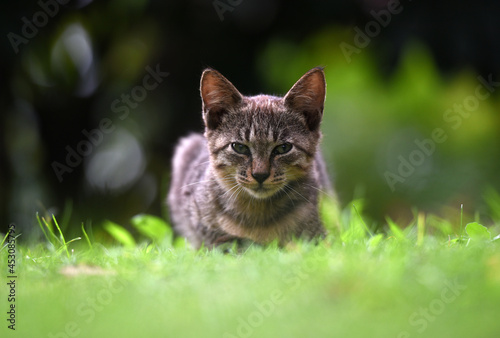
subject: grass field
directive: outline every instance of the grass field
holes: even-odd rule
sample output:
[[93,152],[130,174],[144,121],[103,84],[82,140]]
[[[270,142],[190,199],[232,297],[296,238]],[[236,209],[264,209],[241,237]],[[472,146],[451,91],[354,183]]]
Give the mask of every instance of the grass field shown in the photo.
[[[373,337],[498,337],[500,330],[500,253],[497,226],[486,228],[477,223],[453,224],[422,213],[415,213],[415,220],[403,229],[389,220],[384,231],[374,235],[358,213],[358,208],[349,207],[338,215],[328,200],[322,206],[324,222],[330,227],[331,235],[318,245],[297,241],[284,248],[252,246],[241,250],[231,247],[221,250],[191,250],[182,239],[172,240],[170,228],[161,220],[151,216],[140,216],[132,221],[140,235],[133,237],[126,230],[110,222],[104,226],[115,240],[115,244],[101,244],[82,230],[82,239],[74,242],[62,238],[54,220],[40,219],[48,239],[41,244],[15,244],[16,258],[15,266],[8,266],[8,237],[0,254],[2,262],[2,319],[1,336],[36,337]],[[8,302],[10,275],[9,268],[15,268],[15,302]],[[11,303],[15,305],[15,331],[9,329],[9,312]],[[341,226],[332,226],[337,220]]]

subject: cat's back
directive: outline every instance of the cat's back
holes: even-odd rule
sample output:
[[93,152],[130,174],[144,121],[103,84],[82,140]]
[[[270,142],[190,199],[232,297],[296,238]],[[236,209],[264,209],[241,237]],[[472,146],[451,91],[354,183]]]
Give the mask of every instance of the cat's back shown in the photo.
[[189,196],[190,191],[195,182],[203,180],[209,159],[206,141],[202,134],[192,134],[181,139],[176,147],[172,161],[171,184],[168,200],[171,207],[184,203]]

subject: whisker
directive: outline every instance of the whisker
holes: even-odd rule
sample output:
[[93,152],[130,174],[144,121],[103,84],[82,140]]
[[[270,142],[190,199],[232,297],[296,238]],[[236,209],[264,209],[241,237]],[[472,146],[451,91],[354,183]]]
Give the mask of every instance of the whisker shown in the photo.
[[234,184],[231,188],[227,190],[220,196],[221,198],[230,193],[234,189],[239,187],[238,184]]
[[[184,185],[179,188],[179,190],[184,188],[190,186],[203,183],[211,182],[215,182],[218,180],[216,179],[210,179],[206,180],[202,180],[195,182],[194,182]],[[221,181],[230,181],[232,178],[233,177],[229,174],[219,179],[223,180]]]
[[179,190],[184,188],[190,186],[194,185],[208,182],[212,182],[216,180],[215,179],[212,179],[208,180],[203,180],[187,184],[180,187]]
[[314,204],[310,201],[296,190],[291,187],[292,186],[287,185],[287,187],[297,194],[305,200],[311,204]]
[[197,164],[192,167],[194,167],[201,166],[199,165],[204,165],[210,163],[210,160],[206,161],[205,161]]
[[319,191],[320,192],[333,199],[336,199],[336,197],[329,193],[319,188],[309,184],[305,183],[302,184],[309,187],[310,187]]
[[295,207],[294,201],[293,200],[286,190],[286,189],[288,186],[289,185],[285,185],[284,187],[285,188],[281,190],[285,193],[292,203],[293,206]]
[[[231,195],[228,200],[230,201],[233,199],[233,195],[235,197],[234,200],[234,202],[237,198],[237,197],[243,188],[241,186],[237,185],[234,186],[238,188],[231,194]],[[232,191],[232,188],[231,189]]]

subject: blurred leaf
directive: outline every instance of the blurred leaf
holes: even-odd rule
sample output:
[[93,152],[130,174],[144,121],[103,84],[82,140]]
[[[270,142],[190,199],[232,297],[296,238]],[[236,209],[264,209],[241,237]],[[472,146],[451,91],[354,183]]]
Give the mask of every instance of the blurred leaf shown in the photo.
[[131,220],[132,225],[144,236],[154,241],[159,242],[164,240],[168,237],[171,240],[173,233],[172,229],[170,227],[163,219],[156,216],[141,214],[133,217]]
[[330,231],[337,231],[341,232],[340,223],[340,210],[337,201],[333,198],[329,196],[323,195],[320,200],[320,214],[324,224],[325,228]]
[[391,235],[398,240],[404,241],[408,240],[407,239],[404,233],[397,224],[388,217],[386,219],[388,226],[389,226]]
[[478,240],[483,241],[491,239],[491,235],[488,229],[482,225],[476,222],[472,222],[474,223],[468,223],[466,226],[466,231],[470,238],[474,240]]
[[173,245],[173,247],[177,249],[184,249],[190,246],[186,238],[184,237],[178,237],[174,240]]
[[443,234],[445,235],[449,235],[453,233],[453,227],[451,222],[447,220],[432,214],[427,216],[427,224],[431,227],[438,230]]
[[367,239],[367,232],[372,235],[370,231],[366,225],[361,217],[359,210],[363,209],[363,199],[359,199],[351,202],[351,207],[346,207],[342,215],[344,224],[349,224],[348,229],[341,234],[342,241],[345,243],[355,243],[361,240]]
[[108,232],[113,238],[124,246],[128,248],[133,248],[137,245],[133,237],[130,233],[130,232],[121,226],[113,222],[109,221],[105,221],[103,225],[104,230]]

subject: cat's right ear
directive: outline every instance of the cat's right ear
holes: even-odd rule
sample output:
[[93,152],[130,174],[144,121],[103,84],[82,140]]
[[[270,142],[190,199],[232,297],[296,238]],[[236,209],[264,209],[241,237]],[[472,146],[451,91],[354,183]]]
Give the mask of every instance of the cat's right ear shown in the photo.
[[318,130],[320,125],[323,114],[326,91],[326,83],[323,68],[317,67],[312,69],[305,74],[298,80],[284,97],[285,104],[293,111],[301,112],[305,118],[308,129],[314,131]]
[[223,115],[236,106],[240,104],[243,98],[242,96],[232,83],[219,73],[218,71],[208,68],[203,71],[200,83],[200,92],[202,100],[203,117],[205,124],[208,129],[216,129],[220,124]]

